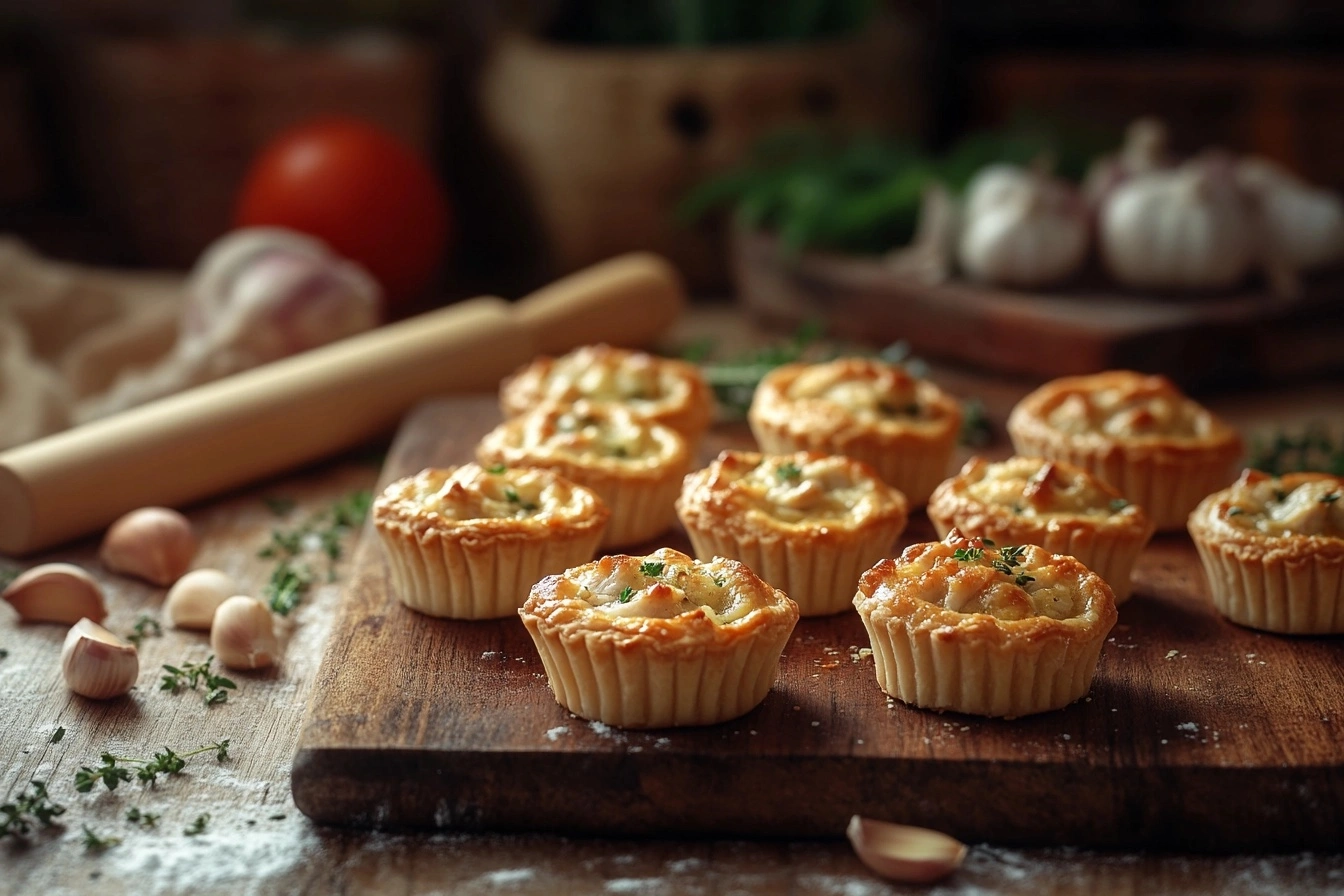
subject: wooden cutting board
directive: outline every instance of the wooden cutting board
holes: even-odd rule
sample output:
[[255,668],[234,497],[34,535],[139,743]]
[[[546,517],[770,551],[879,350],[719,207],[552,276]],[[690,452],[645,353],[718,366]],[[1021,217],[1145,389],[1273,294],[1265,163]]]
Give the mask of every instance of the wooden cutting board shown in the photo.
[[[888,699],[878,688],[863,626],[855,614],[801,621],[785,653],[776,685],[761,706],[738,720],[700,729],[621,731],[574,717],[555,703],[530,639],[518,620],[458,622],[419,616],[395,600],[379,539],[366,530],[323,660],[293,766],[292,787],[298,808],[317,821],[355,826],[564,832],[608,835],[839,836],[852,813],[943,829],[967,840],[1022,845],[1122,846],[1205,851],[1332,849],[1344,842],[1344,654],[1340,638],[1285,638],[1238,628],[1212,612],[1194,550],[1183,534],[1158,538],[1141,559],[1136,597],[1122,607],[1089,698],[1060,711],[1010,722],[920,711]],[[388,458],[382,482],[423,468],[471,460],[475,443],[498,419],[493,396],[432,401],[408,416]],[[729,445],[750,445],[745,427],[711,432],[704,458]],[[934,538],[930,523],[917,513],[899,545]],[[679,530],[658,543],[690,550]]]

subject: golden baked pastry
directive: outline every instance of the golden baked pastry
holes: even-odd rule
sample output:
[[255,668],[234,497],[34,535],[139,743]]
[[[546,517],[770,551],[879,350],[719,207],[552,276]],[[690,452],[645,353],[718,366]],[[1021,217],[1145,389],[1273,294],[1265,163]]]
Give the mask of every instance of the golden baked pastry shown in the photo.
[[768,457],[759,453],[725,450],[706,468],[686,476],[676,510],[701,561],[721,555],[742,561],[765,580],[789,595],[798,605],[803,616],[825,615],[849,609],[858,577],[880,558],[886,556],[907,522],[907,502],[900,492],[882,482],[870,467],[849,457],[802,452]]
[[1090,688],[1102,646],[1118,615],[1109,585],[1074,558],[1050,553],[1037,546],[1000,546],[953,530],[943,541],[911,545],[896,559],[884,559],[861,577],[854,603],[870,635],[879,686],[889,695],[923,708],[1011,718],[1063,707],[1085,695]]
[[537,582],[519,613],[538,649],[557,702],[578,716],[621,727],[662,727],[712,724],[740,716],[761,703],[774,681],[780,656],[799,617],[798,608],[788,596],[764,582],[741,562],[720,558],[703,563],[667,547],[646,556],[609,556]]
[[1138,557],[1155,530],[1145,511],[1083,469],[1062,461],[1050,461],[1039,458],[1014,457],[996,464],[975,456],[966,463],[958,475],[940,484],[929,501],[928,515],[942,539],[955,527],[967,536],[982,536],[1000,544],[1034,544],[1056,554],[1071,555],[1102,577],[1112,589],[1117,604],[1125,602],[1132,592],[1131,574]]
[[675,524],[674,504],[683,478],[691,465],[687,442],[673,429],[638,417],[618,405],[581,401],[569,406],[544,406],[504,422],[485,436],[477,446],[477,460],[483,465],[535,466],[549,468],[597,493],[612,512],[601,544],[602,548],[635,544],[655,537]]
[[748,416],[751,429],[762,450],[769,455],[804,450],[849,456],[872,466],[885,482],[900,490],[914,506],[922,506],[936,485],[944,478],[960,429],[962,416],[959,404],[929,381],[914,378],[902,367],[869,358],[847,358],[823,363],[784,365],[768,373],[757,387]]
[[580,400],[619,404],[637,415],[676,429],[694,446],[710,424],[714,405],[712,393],[698,367],[687,362],[599,344],[581,347],[561,357],[539,357],[503,381],[500,392],[501,409],[506,417],[513,417],[545,404],[568,405]]
[[610,512],[593,492],[545,469],[466,466],[427,470],[391,483],[372,505],[373,523],[386,549],[394,590],[406,606],[432,616],[471,619],[511,616],[523,602],[531,585],[543,576],[589,560],[597,547]]
[[1238,434],[1211,412],[1181,393],[1167,378],[1126,371],[1111,371],[1093,375],[1062,378],[1047,383],[1021,400],[1012,411],[1007,424],[1017,454],[1071,462],[1119,489],[1128,500],[1143,507],[1159,532],[1182,528],[1190,511],[1206,495],[1231,481],[1243,446]]
[[1207,496],[1189,517],[1188,528],[1208,577],[1212,601],[1221,614],[1242,625],[1273,632],[1300,634],[1344,634],[1344,478],[1321,473],[1297,473],[1276,477],[1247,469],[1231,487]]

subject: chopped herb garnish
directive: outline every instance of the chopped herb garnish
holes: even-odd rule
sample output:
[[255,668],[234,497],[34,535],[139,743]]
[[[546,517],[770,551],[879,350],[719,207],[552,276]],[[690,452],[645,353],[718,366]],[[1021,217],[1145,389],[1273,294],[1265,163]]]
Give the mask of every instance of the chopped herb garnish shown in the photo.
[[995,547],[996,543],[992,539],[981,537],[979,540],[981,544],[985,547]]
[[511,503],[519,503],[520,499],[516,490],[511,487],[506,487],[504,490],[504,495],[507,501]]
[[133,626],[133,632],[127,636],[127,640],[139,648],[146,637],[162,637],[162,628],[160,623],[151,616],[142,613]]
[[1333,492],[1322,496],[1319,501],[1324,504],[1332,504],[1340,498],[1340,492]]
[[801,475],[802,471],[798,465],[791,462],[785,462],[776,468],[776,477],[782,481],[798,479]]
[[184,835],[190,837],[197,836],[205,832],[211,817],[209,813],[205,813],[200,815],[183,831]]
[[617,601],[623,604],[627,603],[633,598],[634,590],[631,586],[626,586],[620,593]]
[[1231,517],[1245,514],[1246,512],[1243,508],[1234,506],[1227,511],[1227,516]]
[[49,742],[51,744],[59,743],[63,738],[67,730],[62,726],[57,728],[50,737]]
[[960,561],[967,562],[977,562],[981,560],[983,556],[983,549],[979,548],[961,548],[955,550],[953,554],[954,558]]
[[1025,512],[1024,506],[1019,503],[1015,502],[1011,506],[1011,508],[1014,513],[1019,515]]
[[0,837],[26,835],[35,827],[48,828],[54,824],[54,819],[65,813],[65,807],[50,801],[44,780],[31,779],[27,788],[13,802],[0,805]]
[[160,690],[171,692],[175,694],[184,689],[196,690],[199,684],[205,684],[204,701],[207,706],[227,702],[228,696],[227,691],[236,689],[237,685],[226,677],[214,674],[210,668],[215,656],[211,655],[202,663],[187,663],[179,667],[165,664],[163,668],[166,673],[162,676]]
[[640,572],[644,575],[650,577],[657,577],[663,574],[665,563],[660,561],[643,561],[640,566]]
[[726,578],[721,576],[713,576],[712,579],[716,587],[721,588],[725,586],[726,582]]
[[90,792],[99,781],[108,790],[115,790],[120,783],[131,781],[133,776],[145,784],[154,784],[159,775],[176,775],[186,766],[186,759],[202,753],[214,751],[217,761],[222,762],[228,758],[229,741],[227,739],[180,754],[167,747],[148,760],[115,756],[108,752],[101,753],[100,759],[102,764],[95,768],[83,766],[75,773],[75,789],[82,793]]
[[310,565],[299,558],[311,548],[320,549],[328,558],[328,580],[335,580],[335,563],[343,554],[342,539],[345,534],[361,525],[373,499],[368,490],[358,490],[339,499],[328,510],[289,530],[273,530],[269,543],[258,551],[259,558],[277,558],[277,564],[263,592],[272,610],[280,615],[287,615],[295,609],[317,579]]
[[1035,581],[1034,577],[1024,574],[1020,574],[1015,577],[1015,582],[1019,587],[1023,587],[1030,582]]
[[1280,431],[1268,438],[1258,438],[1253,441],[1249,466],[1274,475],[1296,472],[1318,471],[1338,476],[1344,475],[1344,435],[1318,421],[1297,432]]
[[973,448],[984,448],[994,442],[994,429],[982,400],[975,398],[969,398],[963,402],[963,420],[959,435],[959,444]]
[[1109,506],[1112,513],[1117,513],[1123,510],[1129,506],[1129,502],[1123,498],[1118,498],[1111,501]]
[[505,464],[501,463],[496,463],[487,468],[488,473],[496,475],[504,473],[507,469]]
[[101,852],[121,843],[121,839],[117,837],[103,837],[98,835],[86,825],[82,825],[83,837],[83,843],[86,850],[92,852]]
[[1005,546],[999,550],[1001,560],[1012,566],[1020,565],[1025,549],[1023,546]]
[[137,807],[132,807],[127,810],[125,817],[126,821],[140,826],[146,828],[151,828],[156,826],[161,816],[155,813],[143,812]]

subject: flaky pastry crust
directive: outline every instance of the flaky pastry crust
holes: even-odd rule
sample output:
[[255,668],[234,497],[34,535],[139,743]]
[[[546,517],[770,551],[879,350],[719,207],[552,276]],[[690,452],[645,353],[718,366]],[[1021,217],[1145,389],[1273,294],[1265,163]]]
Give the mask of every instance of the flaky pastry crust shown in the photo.
[[607,547],[630,545],[655,537],[673,525],[675,518],[674,504],[681,480],[690,467],[690,453],[686,441],[673,429],[638,417],[616,405],[578,402],[569,407],[543,406],[498,425],[477,445],[477,460],[484,465],[536,466],[551,469],[597,493],[612,512],[601,546]]
[[636,415],[662,424],[680,432],[692,445],[697,444],[712,420],[714,397],[698,367],[683,361],[600,344],[581,347],[559,357],[542,356],[522,367],[501,383],[500,408],[506,417],[515,417],[544,404],[569,405],[577,401],[618,404]]
[[1215,607],[1232,621],[1261,630],[1294,634],[1344,634],[1344,478],[1318,473],[1296,473],[1278,477],[1247,469],[1233,485],[1206,497],[1189,516],[1188,529],[1203,562]]
[[953,530],[944,541],[912,545],[897,559],[884,559],[861,577],[854,603],[870,634],[879,684],[886,693],[919,707],[992,716],[1014,717],[1060,708],[1082,697],[1089,690],[1104,640],[1117,619],[1113,595],[1106,583],[1074,558],[1052,554],[1036,546],[995,546]]
[[930,381],[913,378],[904,368],[869,358],[847,358],[818,364],[788,364],[769,372],[757,387],[748,416],[751,429],[763,451],[769,454],[784,454],[800,450],[846,455],[871,465],[887,483],[900,490],[914,506],[922,506],[937,483],[943,479],[960,430],[962,415],[959,404]]
[[975,456],[966,462],[959,474],[941,483],[929,501],[928,514],[941,538],[954,528],[969,536],[983,536],[999,544],[1033,544],[1057,554],[1073,556],[1111,585],[1117,604],[1127,600],[1132,590],[1131,574],[1138,557],[1155,530],[1141,507],[1130,503],[1118,491],[1081,468],[1062,461],[1017,457],[996,464]]
[[500,467],[485,469],[473,463],[453,468],[431,468],[389,484],[371,508],[374,525],[386,550],[395,593],[406,606],[429,615],[457,618],[490,618],[511,615],[520,606],[531,584],[543,576],[588,560],[596,550],[610,511],[592,491],[569,481],[550,470]]
[[1045,384],[1021,400],[1010,414],[1007,426],[1017,454],[1073,463],[1119,489],[1128,500],[1143,507],[1160,532],[1182,528],[1189,513],[1202,497],[1230,481],[1243,448],[1240,436],[1214,414],[1184,395],[1167,378],[1126,371],[1110,371],[1093,375],[1061,378]]
[[849,457],[806,452],[771,457],[753,452],[725,450],[708,467],[686,476],[676,510],[701,560],[724,555],[741,561],[797,602],[803,616],[822,615],[848,610],[859,575],[888,552],[906,524],[908,511],[904,495],[881,480],[872,468]]
[[557,701],[576,715],[623,727],[656,727],[710,724],[742,715],[763,700],[774,679],[779,658],[799,616],[796,604],[783,593],[767,584],[741,563],[719,557],[705,564],[666,547],[646,556],[612,555],[537,582],[519,612],[538,649]]

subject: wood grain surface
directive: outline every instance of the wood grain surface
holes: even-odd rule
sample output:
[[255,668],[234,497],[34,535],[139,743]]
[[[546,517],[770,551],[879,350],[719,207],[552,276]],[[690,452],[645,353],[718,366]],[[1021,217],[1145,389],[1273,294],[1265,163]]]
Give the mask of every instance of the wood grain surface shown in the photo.
[[[619,731],[574,717],[555,703],[530,640],[518,620],[461,622],[420,617],[394,599],[378,539],[364,539],[332,630],[292,772],[293,795],[299,808],[317,821],[368,827],[409,826],[456,830],[548,831],[613,835],[838,836],[852,813],[936,827],[966,839],[1013,845],[1119,846],[1208,851],[1337,847],[1344,839],[1344,668],[1337,638],[1289,639],[1237,628],[1213,613],[1193,548],[1182,534],[1156,540],[1140,560],[1135,598],[1123,607],[1089,698],[1062,711],[1010,722],[920,711],[888,699],[877,687],[863,627],[854,613],[801,622],[782,660],[778,682],[762,705],[737,721],[698,729]],[[407,418],[381,479],[470,459],[476,440],[498,420],[493,398],[484,396],[431,402]],[[741,427],[715,430],[703,454],[751,441]],[[932,527],[918,514],[899,544],[931,539]],[[679,530],[657,543],[689,549]]]

